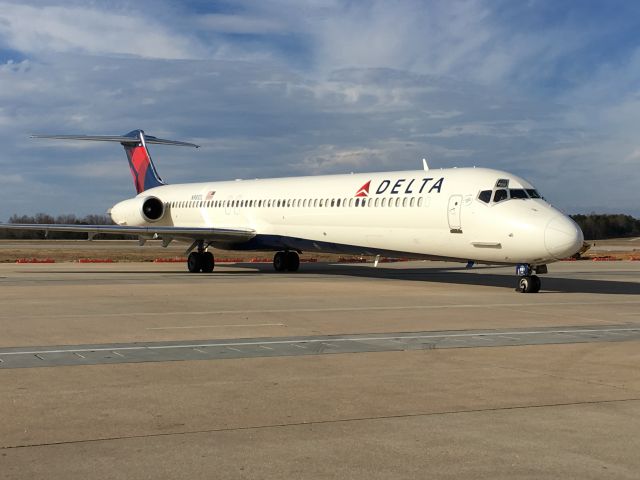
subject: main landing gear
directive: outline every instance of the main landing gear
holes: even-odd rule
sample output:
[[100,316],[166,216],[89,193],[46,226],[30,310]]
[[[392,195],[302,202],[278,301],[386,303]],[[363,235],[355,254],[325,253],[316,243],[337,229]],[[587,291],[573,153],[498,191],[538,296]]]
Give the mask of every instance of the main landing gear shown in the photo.
[[210,273],[214,270],[215,262],[213,254],[211,252],[205,251],[204,242],[200,241],[197,245],[197,251],[192,251],[189,255],[187,261],[187,266],[190,273]]
[[521,264],[516,266],[516,272],[520,277],[516,291],[523,293],[539,293],[541,286],[541,279],[536,275],[531,273],[533,272],[542,274],[547,273],[547,269],[546,265],[541,265],[533,267],[528,264]]
[[300,259],[298,253],[294,251],[280,251],[282,252],[277,252],[274,256],[273,264],[274,268],[277,272],[281,272],[285,271],[294,272],[298,270],[300,265]]

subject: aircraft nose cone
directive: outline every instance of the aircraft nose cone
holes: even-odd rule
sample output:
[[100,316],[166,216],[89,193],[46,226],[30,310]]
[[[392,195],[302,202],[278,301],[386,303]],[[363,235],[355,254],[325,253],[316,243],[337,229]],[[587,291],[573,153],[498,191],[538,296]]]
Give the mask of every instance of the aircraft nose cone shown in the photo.
[[554,259],[561,259],[569,257],[579,251],[583,244],[584,239],[583,234],[580,228],[574,221],[567,217],[563,216],[556,216],[550,220],[545,230],[545,247]]

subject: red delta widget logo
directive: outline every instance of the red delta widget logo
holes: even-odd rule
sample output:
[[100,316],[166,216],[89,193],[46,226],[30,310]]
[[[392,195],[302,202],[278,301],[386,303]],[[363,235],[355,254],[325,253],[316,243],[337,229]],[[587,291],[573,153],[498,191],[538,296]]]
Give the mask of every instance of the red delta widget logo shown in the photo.
[[[432,193],[435,189],[436,193],[440,193],[444,180],[444,176],[435,181],[434,177],[425,177],[421,179],[406,179],[402,178],[395,181],[392,187],[392,180],[386,179],[381,181],[374,194],[382,194],[386,193],[394,195],[401,194],[413,194]],[[370,191],[371,179],[356,191],[355,197],[368,197]]]

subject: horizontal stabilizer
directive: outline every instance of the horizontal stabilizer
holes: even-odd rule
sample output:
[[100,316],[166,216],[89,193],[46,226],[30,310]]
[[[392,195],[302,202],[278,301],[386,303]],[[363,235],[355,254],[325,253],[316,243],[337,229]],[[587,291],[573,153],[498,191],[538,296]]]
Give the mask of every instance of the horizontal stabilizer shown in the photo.
[[[136,144],[140,143],[140,139],[138,136],[118,135],[47,135],[35,134],[30,136],[33,138],[68,140],[104,141],[109,142],[117,142],[123,144]],[[156,144],[191,147],[198,148],[200,146],[192,143],[163,139],[144,134],[144,140],[146,144]]]

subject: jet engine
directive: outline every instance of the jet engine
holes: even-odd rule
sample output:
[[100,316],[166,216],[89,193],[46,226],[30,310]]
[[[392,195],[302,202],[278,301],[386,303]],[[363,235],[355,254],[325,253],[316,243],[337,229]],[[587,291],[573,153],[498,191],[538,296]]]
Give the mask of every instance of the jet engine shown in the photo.
[[141,226],[147,223],[153,223],[162,219],[166,211],[165,204],[158,198],[151,195],[146,197],[137,197],[123,201],[115,205],[109,212],[112,219],[116,224],[120,225]]

